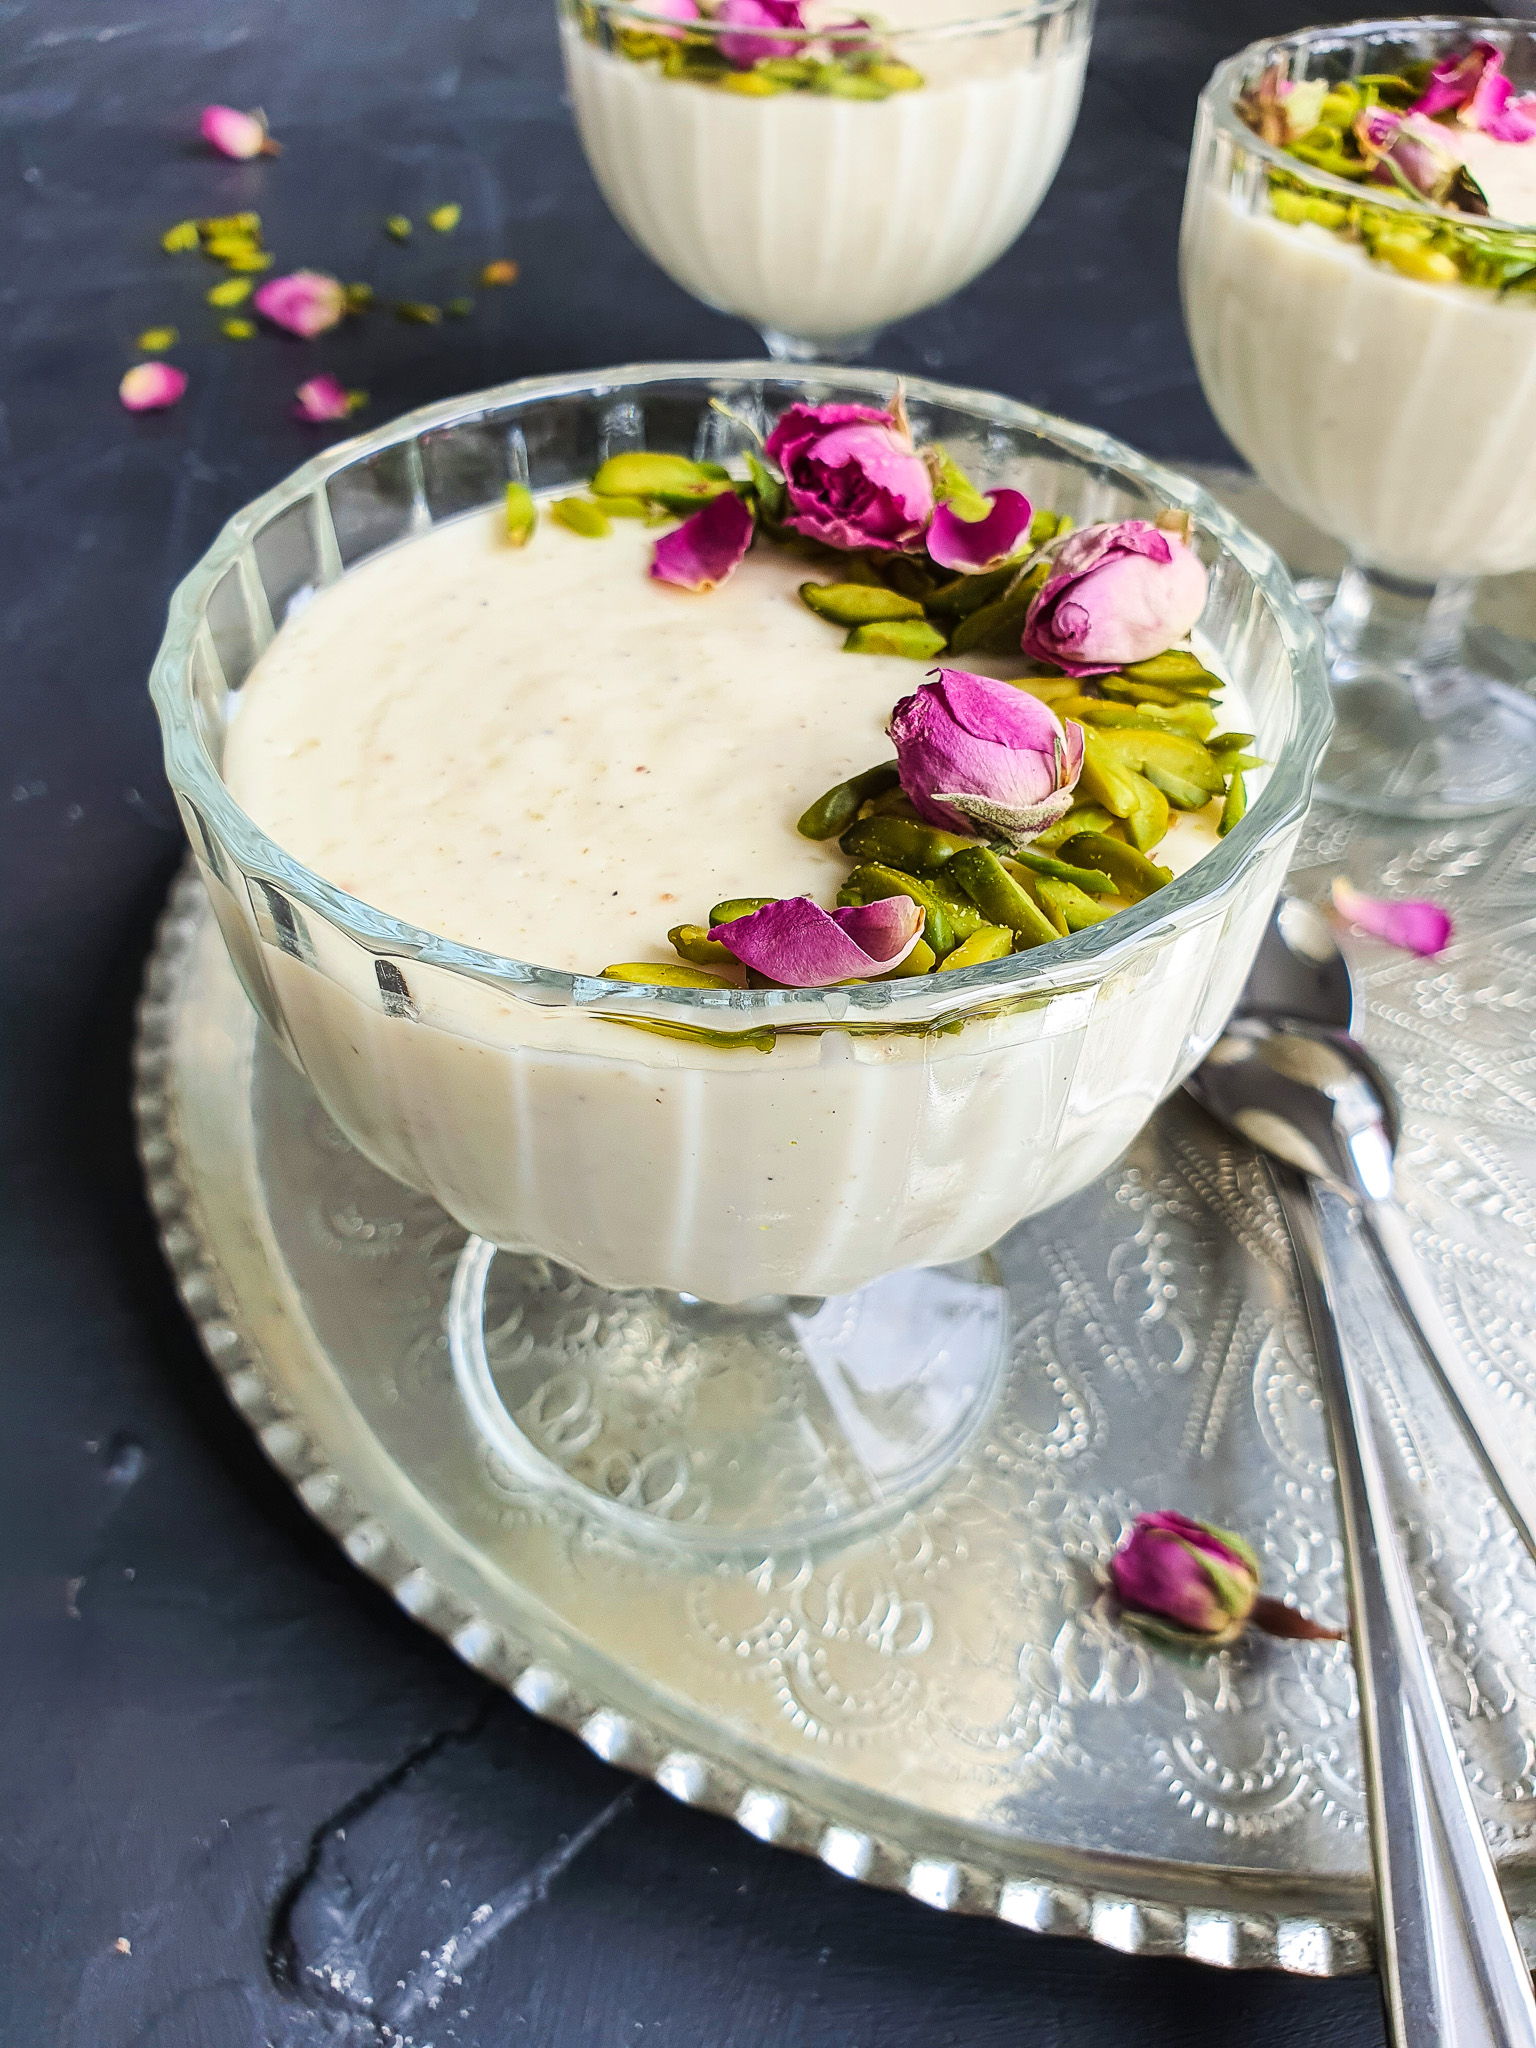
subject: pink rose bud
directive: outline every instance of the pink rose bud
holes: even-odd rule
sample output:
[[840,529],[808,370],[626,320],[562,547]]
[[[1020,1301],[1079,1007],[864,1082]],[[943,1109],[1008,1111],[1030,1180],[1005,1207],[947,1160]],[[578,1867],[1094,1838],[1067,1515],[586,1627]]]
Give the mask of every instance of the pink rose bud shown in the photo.
[[331,373],[323,373],[296,387],[294,412],[299,418],[312,423],[325,423],[347,418],[353,409],[351,395]]
[[936,563],[958,574],[983,573],[1014,557],[1027,537],[1032,517],[1032,503],[1018,491],[1003,489],[987,495],[988,515],[978,520],[964,519],[949,502],[936,507],[927,535],[927,552]]
[[[701,11],[695,0],[637,0],[637,11],[669,21],[684,24],[699,20]],[[654,33],[673,39],[680,38],[681,30],[677,28],[666,28],[658,26]]]
[[[800,0],[722,0],[712,17],[714,22],[727,29],[754,30],[804,30]],[[797,38],[758,33],[738,33],[718,36],[718,48],[731,63],[747,69],[760,60],[797,55],[801,47]]]
[[235,160],[247,160],[262,154],[277,155],[281,147],[268,136],[265,117],[260,110],[242,112],[231,107],[215,104],[204,108],[200,121],[200,132],[204,140],[222,155]]
[[259,313],[287,331],[308,339],[338,324],[346,310],[346,293],[340,281],[326,274],[302,270],[266,281],[256,292],[253,303]]
[[752,511],[737,493],[727,489],[713,498],[675,530],[656,540],[650,572],[653,579],[693,591],[707,591],[728,579],[745,556],[753,538],[754,522]]
[[903,895],[865,905],[838,909],[829,914],[807,897],[780,900],[742,918],[711,928],[709,937],[725,946],[742,964],[772,981],[788,987],[812,988],[883,975],[901,964],[919,940],[926,916],[921,907]]
[[1207,572],[1189,545],[1147,521],[1131,519],[1079,529],[1054,551],[1051,576],[1029,606],[1021,641],[1023,652],[1074,677],[1092,676],[1163,652],[1189,635],[1204,609],[1208,585]]
[[1335,877],[1332,884],[1332,900],[1339,915],[1361,931],[1425,958],[1441,954],[1451,940],[1454,930],[1452,918],[1439,905],[1424,899],[1390,900],[1374,898],[1354,888],[1344,876]]
[[1110,1575],[1126,1619],[1149,1633],[1184,1644],[1195,1638],[1202,1647],[1216,1647],[1236,1640],[1249,1620],[1259,1593],[1259,1563],[1253,1551],[1240,1536],[1170,1511],[1137,1514],[1131,1530],[1110,1561]]
[[863,406],[836,404],[817,406],[795,404],[783,414],[765,443],[768,456],[778,463],[784,477],[788,505],[783,524],[837,549],[898,551],[919,542],[935,509],[929,468],[915,450],[904,416]]
[[922,818],[944,829],[987,832],[1022,844],[1067,813],[1083,762],[1084,736],[1080,724],[1059,721],[1049,707],[1026,690],[964,671],[939,669],[936,678],[896,705],[888,729],[896,748],[902,788]]
[[163,361],[150,361],[136,365],[125,373],[119,384],[119,397],[124,408],[133,412],[163,410],[177,404],[188,386],[188,373]]

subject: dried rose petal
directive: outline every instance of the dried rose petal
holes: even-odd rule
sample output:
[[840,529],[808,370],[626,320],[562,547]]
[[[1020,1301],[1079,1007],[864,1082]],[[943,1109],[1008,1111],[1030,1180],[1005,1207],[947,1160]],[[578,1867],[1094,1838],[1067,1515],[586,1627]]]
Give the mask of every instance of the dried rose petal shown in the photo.
[[327,330],[339,322],[346,310],[346,292],[339,280],[326,274],[302,270],[266,281],[255,293],[254,304],[257,311],[280,327],[307,339]]
[[137,365],[125,373],[119,384],[119,396],[122,404],[128,411],[137,412],[169,409],[181,399],[188,385],[187,372],[158,360]]
[[659,538],[655,544],[650,572],[653,579],[693,591],[706,591],[727,580],[744,558],[753,537],[754,521],[751,509],[733,490],[720,493],[673,531]]
[[895,896],[866,905],[839,909],[829,914],[807,897],[782,900],[740,919],[711,928],[709,938],[724,945],[742,964],[781,985],[798,988],[826,987],[842,981],[871,978],[889,972],[905,960],[921,936],[925,915],[921,907],[906,896]]
[[980,520],[964,520],[949,503],[936,507],[927,535],[927,550],[933,561],[959,574],[976,574],[996,568],[1015,554],[1028,533],[1032,517],[1032,503],[1018,491],[1003,489],[987,495],[988,515]]
[[1374,898],[1356,889],[1344,876],[1336,876],[1332,884],[1332,900],[1339,915],[1364,933],[1426,958],[1440,954],[1450,942],[1455,928],[1451,916],[1438,905],[1425,899],[1393,900]]
[[322,373],[297,386],[294,412],[297,417],[312,423],[321,423],[347,418],[353,408],[349,393],[331,373]]
[[259,109],[246,112],[214,103],[203,110],[200,121],[200,134],[208,144],[226,157],[237,160],[248,160],[262,154],[277,155],[281,147],[269,137],[264,114]]
[[[799,0],[722,0],[711,18],[722,27],[745,30],[805,30]],[[795,56],[801,46],[795,37],[758,33],[721,34],[717,46],[730,63],[749,68],[760,60]]]

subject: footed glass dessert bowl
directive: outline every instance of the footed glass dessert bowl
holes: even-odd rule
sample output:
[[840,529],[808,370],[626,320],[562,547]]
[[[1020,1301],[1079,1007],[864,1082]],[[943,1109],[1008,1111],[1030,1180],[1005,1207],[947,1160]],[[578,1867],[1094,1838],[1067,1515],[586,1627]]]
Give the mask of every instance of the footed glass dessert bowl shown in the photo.
[[[323,454],[234,519],[176,593],[152,680],[171,784],[232,961],[255,1008],[347,1138],[373,1163],[436,1201],[471,1233],[454,1285],[448,1335],[468,1421],[498,1460],[568,1498],[613,1533],[694,1563],[838,1541],[898,1516],[941,1477],[985,1416],[1006,1356],[1006,1309],[987,1250],[1018,1221],[1070,1195],[1112,1163],[1215,1039],[1242,985],[1298,833],[1330,725],[1317,633],[1275,555],[1198,488],[1100,435],[1006,400],[922,382],[905,390],[913,434],[944,449],[985,491],[1015,490],[1076,524],[1178,515],[1209,578],[1196,644],[1232,688],[1266,769],[1245,815],[1150,894],[1047,944],[951,969],[828,987],[676,986],[566,971],[474,947],[351,894],[276,842],[233,797],[224,772],[248,680],[276,634],[333,584],[362,591],[369,561],[515,497],[579,487],[610,457],[641,450],[739,466],[792,404],[889,404],[892,380],[875,372],[786,373],[751,364],[643,367],[527,381],[436,405]],[[366,782],[346,795],[360,816],[380,797]],[[478,841],[448,849],[471,875]]]
[[1536,31],[1526,22],[1422,17],[1307,30],[1253,45],[1218,67],[1201,98],[1182,229],[1182,281],[1188,331],[1205,394],[1229,439],[1276,496],[1351,552],[1325,621],[1338,727],[1321,779],[1327,793],[1356,808],[1426,819],[1504,809],[1536,794],[1536,649],[1512,641],[1499,651],[1466,634],[1478,578],[1536,566]]

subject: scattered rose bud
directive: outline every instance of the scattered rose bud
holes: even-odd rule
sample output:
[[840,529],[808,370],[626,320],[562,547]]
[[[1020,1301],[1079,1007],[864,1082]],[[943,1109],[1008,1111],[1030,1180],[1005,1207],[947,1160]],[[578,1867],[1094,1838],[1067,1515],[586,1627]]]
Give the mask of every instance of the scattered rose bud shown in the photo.
[[155,354],[174,346],[178,339],[178,330],[172,325],[144,329],[136,339],[135,346],[142,351]]
[[175,405],[183,395],[188,385],[188,374],[181,369],[163,362],[153,361],[137,365],[126,372],[119,384],[119,395],[122,405],[131,412],[163,410]]
[[230,107],[215,104],[205,107],[201,115],[200,130],[203,139],[222,155],[235,160],[248,160],[262,154],[275,155],[280,153],[280,147],[268,134],[265,115],[259,109],[243,112]]
[[1339,915],[1362,932],[1422,957],[1434,957],[1445,949],[1454,934],[1453,920],[1439,905],[1424,899],[1390,900],[1374,898],[1356,889],[1344,876],[1336,876],[1332,884],[1332,901]]
[[1241,1536],[1168,1510],[1139,1514],[1110,1563],[1110,1576],[1125,1621],[1141,1631],[1180,1648],[1210,1650],[1235,1642],[1250,1622],[1272,1635],[1291,1639],[1341,1641],[1344,1632],[1313,1623],[1296,1609],[1259,1594],[1259,1565],[1255,1553]]
[[322,373],[297,386],[294,410],[296,416],[311,423],[323,423],[347,418],[354,408],[351,395],[331,373]]
[[783,471],[788,509],[782,523],[808,537],[843,550],[899,551],[919,541],[933,513],[935,496],[928,467],[915,450],[899,400],[896,411],[886,412],[860,405],[793,405],[783,414],[767,440],[765,450]]
[[1398,116],[1378,107],[1361,111],[1353,127],[1363,155],[1372,160],[1371,182],[1408,190],[1414,195],[1438,203],[1445,201],[1464,169],[1446,145],[1443,129],[1436,122],[1412,115]]
[[1503,73],[1503,55],[1493,44],[1479,41],[1462,58],[1447,58],[1433,68],[1426,89],[1408,112],[1430,117],[1453,111],[1460,122],[1501,141],[1521,143],[1536,139],[1536,95],[1515,96],[1510,80]]
[[456,202],[448,202],[430,211],[427,217],[429,225],[437,232],[444,233],[450,232],[456,228],[462,217],[462,206]]
[[519,265],[511,259],[498,259],[485,265],[480,274],[480,285],[488,288],[508,286],[515,282],[519,273]]
[[1031,502],[1018,491],[1003,489],[988,495],[986,516],[974,520],[960,514],[952,502],[937,506],[927,534],[927,552],[937,564],[959,574],[984,573],[1009,560],[1027,539],[1032,515]]
[[326,274],[303,270],[269,280],[256,291],[254,301],[255,309],[275,324],[307,340],[338,324],[346,309],[346,292],[338,280]]
[[709,938],[724,945],[742,964],[780,985],[797,988],[827,987],[842,981],[870,979],[899,967],[919,940],[926,917],[922,907],[903,895],[865,905],[826,912],[807,897],[785,899],[709,931]]
[[1189,546],[1146,520],[1130,519],[1075,530],[1055,551],[1049,578],[1029,606],[1021,641],[1024,654],[1054,665],[1073,678],[1097,675],[1162,652],[1186,638],[1203,612],[1208,587],[1207,571]]
[[725,34],[718,37],[718,47],[729,62],[747,69],[761,60],[795,56],[801,47],[796,37],[760,33],[765,30],[804,30],[800,0],[721,0],[711,19],[725,29],[760,32]]
[[654,546],[650,573],[653,579],[693,591],[708,591],[729,578],[745,556],[753,537],[754,521],[751,509],[734,491],[723,490],[676,529],[658,539]]
[[1029,692],[992,679],[953,669],[938,669],[935,680],[897,703],[887,730],[896,747],[901,786],[924,820],[950,830],[971,831],[980,825],[1021,845],[1067,813],[1083,762],[1084,736],[1080,724],[1059,721],[1049,707]]

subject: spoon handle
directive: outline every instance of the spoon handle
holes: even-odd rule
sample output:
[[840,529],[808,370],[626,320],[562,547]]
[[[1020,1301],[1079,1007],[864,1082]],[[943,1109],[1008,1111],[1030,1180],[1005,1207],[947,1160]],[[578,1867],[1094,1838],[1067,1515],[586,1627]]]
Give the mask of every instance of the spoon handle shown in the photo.
[[1351,1624],[1377,1895],[1379,1960],[1389,2035],[1395,2048],[1536,2048],[1536,2001],[1464,1775],[1428,1647],[1393,1512],[1361,1373],[1339,1342],[1336,1308],[1341,1293],[1319,1226],[1318,1204],[1337,1199],[1285,1169],[1270,1170],[1293,1239],[1334,1453],[1351,1588]]
[[1523,1465],[1498,1401],[1466,1355],[1441,1308],[1434,1289],[1414,1249],[1407,1218],[1394,1200],[1369,1200],[1361,1205],[1369,1237],[1393,1296],[1452,1407],[1491,1484],[1528,1551],[1536,1557],[1536,1477]]

